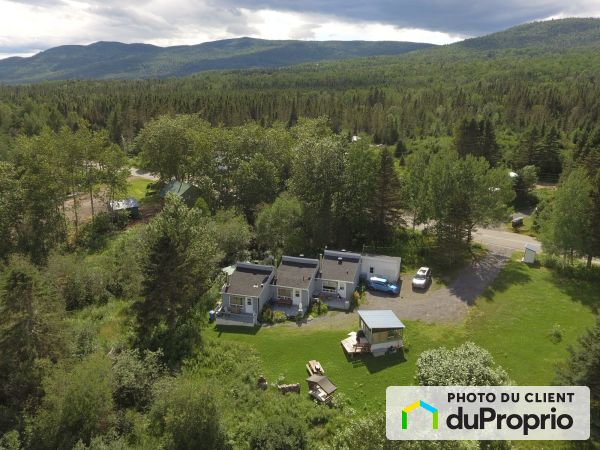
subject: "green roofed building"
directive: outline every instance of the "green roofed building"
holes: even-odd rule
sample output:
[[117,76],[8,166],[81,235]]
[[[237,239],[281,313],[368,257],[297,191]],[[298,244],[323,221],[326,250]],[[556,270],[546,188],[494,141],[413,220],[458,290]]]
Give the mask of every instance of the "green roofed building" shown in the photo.
[[189,206],[187,207],[193,207],[200,195],[200,191],[197,187],[187,183],[175,180],[171,180],[160,192],[160,196],[164,201],[164,199],[168,193],[172,193],[182,198],[184,202]]

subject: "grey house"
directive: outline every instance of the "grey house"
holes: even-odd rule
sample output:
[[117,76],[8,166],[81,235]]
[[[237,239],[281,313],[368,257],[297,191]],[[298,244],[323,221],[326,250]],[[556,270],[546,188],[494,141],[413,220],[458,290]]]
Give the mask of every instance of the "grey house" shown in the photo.
[[280,264],[277,269],[272,288],[272,301],[274,309],[282,310],[290,316],[294,316],[299,312],[307,313],[311,298],[315,295],[317,283],[317,276],[319,268],[319,261],[316,259],[312,259],[300,257],[283,256]]
[[248,263],[237,263],[233,272],[223,286],[221,294],[222,300],[221,306],[216,312],[216,325],[253,326],[258,323],[257,317],[271,296],[272,288],[271,283],[275,274],[275,270],[273,266]]
[[361,260],[361,254],[343,251],[325,250],[321,259],[319,277],[317,281],[317,290],[319,295],[330,308],[346,310],[350,308],[352,296],[359,283]]

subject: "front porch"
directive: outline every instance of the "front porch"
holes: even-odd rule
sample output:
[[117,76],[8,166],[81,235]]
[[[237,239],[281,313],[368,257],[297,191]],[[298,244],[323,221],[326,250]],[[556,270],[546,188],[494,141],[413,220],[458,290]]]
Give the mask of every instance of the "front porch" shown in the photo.
[[242,312],[239,310],[234,311],[228,310],[224,308],[220,308],[215,311],[216,315],[216,324],[222,326],[254,326],[256,323],[256,319],[255,314]]
[[[267,307],[270,308],[273,312],[277,311],[282,312],[289,318],[296,318],[299,311],[302,305],[294,305],[291,299],[272,299],[268,302]],[[306,314],[307,310],[302,310],[302,314]]]
[[320,294],[319,298],[321,302],[327,305],[328,309],[333,310],[339,310],[348,311],[350,308],[350,302],[345,299],[340,297],[336,292],[328,292],[324,291]]

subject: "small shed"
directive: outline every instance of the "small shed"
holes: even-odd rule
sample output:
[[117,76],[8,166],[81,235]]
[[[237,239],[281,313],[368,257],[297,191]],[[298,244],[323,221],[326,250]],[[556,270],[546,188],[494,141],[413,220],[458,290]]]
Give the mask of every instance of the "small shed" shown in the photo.
[[139,204],[137,200],[133,198],[129,198],[127,199],[110,201],[108,207],[109,205],[109,211],[112,212],[125,211],[129,212],[130,216],[135,218],[140,217]]
[[534,246],[530,244],[526,244],[525,246],[524,255],[521,261],[528,264],[532,264],[536,262],[535,261],[537,250]]
[[359,332],[369,344],[371,353],[375,356],[379,356],[393,350],[394,351],[403,347],[403,334],[405,326],[397,317],[392,310],[359,310]]
[[332,398],[332,394],[338,389],[330,380],[327,376],[314,374],[306,379],[309,389],[309,394],[318,401],[326,403],[330,402]]
[[172,193],[182,198],[188,207],[193,207],[200,195],[200,190],[195,186],[188,183],[175,180],[171,180],[165,187],[161,189],[160,194],[161,199],[165,200],[164,199],[168,193]]

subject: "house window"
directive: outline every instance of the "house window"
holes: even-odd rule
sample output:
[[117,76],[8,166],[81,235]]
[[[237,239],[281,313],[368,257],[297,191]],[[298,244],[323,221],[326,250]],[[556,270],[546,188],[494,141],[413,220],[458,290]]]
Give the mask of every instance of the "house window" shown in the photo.
[[375,273],[374,272],[374,267],[370,267],[369,272],[371,274]]
[[344,285],[340,285],[339,288],[340,291],[343,291],[344,289]]
[[230,305],[233,306],[240,306],[240,307],[244,304],[243,301],[244,301],[243,297],[239,296],[231,296],[230,299]]
[[292,299],[292,289],[286,288],[278,288],[277,293],[278,298],[285,299]]
[[398,330],[389,330],[387,333],[388,340],[400,339],[400,331]]
[[338,283],[333,281],[323,281],[322,290],[325,292],[336,292],[338,287]]
[[248,306],[252,306],[252,300],[251,298],[247,298],[247,304]]
[[300,297],[300,291],[295,291],[295,297]]

